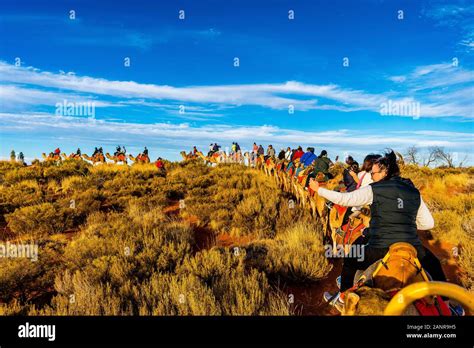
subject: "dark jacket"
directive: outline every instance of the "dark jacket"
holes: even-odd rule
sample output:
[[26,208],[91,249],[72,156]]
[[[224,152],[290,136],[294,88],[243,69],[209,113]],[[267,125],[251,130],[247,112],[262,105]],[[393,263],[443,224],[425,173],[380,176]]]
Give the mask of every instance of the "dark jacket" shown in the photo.
[[314,167],[314,172],[316,173],[321,172],[325,174],[326,174],[329,172],[329,168],[331,163],[331,160],[326,157],[319,157],[315,160]]
[[346,188],[346,192],[351,192],[357,189],[357,183],[351,175],[349,169],[344,169],[343,174],[343,178],[344,184]]
[[399,242],[407,242],[418,248],[422,245],[417,233],[416,216],[421,203],[421,197],[419,192],[410,180],[401,178],[397,176],[390,179],[377,182],[371,184],[373,192],[373,202],[371,206],[370,234],[368,243],[370,247],[377,248],[387,248],[394,243]]

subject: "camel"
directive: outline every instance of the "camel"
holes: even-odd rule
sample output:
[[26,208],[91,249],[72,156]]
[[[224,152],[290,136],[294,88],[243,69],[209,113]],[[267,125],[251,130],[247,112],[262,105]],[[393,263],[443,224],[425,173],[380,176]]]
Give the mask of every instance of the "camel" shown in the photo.
[[344,207],[334,204],[329,211],[329,227],[331,235],[331,239],[333,244],[333,250],[335,251],[339,245],[344,246],[345,252],[347,254],[353,242],[362,235],[363,231],[369,226],[370,220],[370,209],[367,205],[357,212],[351,214],[351,216],[347,224],[342,227],[344,216],[347,211],[348,207]]
[[302,164],[299,164],[297,173],[298,173],[293,181],[293,189],[295,193],[297,200],[304,209],[309,202],[309,195],[304,186],[307,178],[310,172],[312,171],[313,167],[309,166],[304,169]]
[[145,155],[141,153],[135,157],[130,154],[129,153],[128,157],[133,163],[140,164],[150,163],[150,159],[148,155]]
[[433,282],[420,265],[415,248],[410,243],[398,242],[390,246],[389,251],[382,260],[377,261],[363,272],[357,272],[354,281],[354,287],[345,292],[345,300],[341,315],[420,315],[413,301],[422,300],[424,304],[438,310],[443,311],[443,315],[449,314],[449,310],[446,305],[441,306],[440,299],[436,295],[446,296],[461,303],[470,311],[474,310],[474,301],[471,294],[466,290],[456,285],[443,282]]
[[108,153],[105,154],[105,155],[107,159],[114,161],[115,164],[119,163],[117,162],[122,162],[123,164],[127,164],[127,158],[125,154],[124,153],[120,153],[117,155],[112,156]]
[[209,157],[204,155],[201,151],[197,151],[197,156],[203,159],[204,163],[207,164],[212,164],[210,165],[221,163],[223,162],[223,157],[221,153],[222,152],[215,152]]
[[82,157],[84,159],[93,163],[93,164],[102,163],[106,163],[106,161],[104,156],[102,153],[98,153],[91,157],[86,154],[83,154]]
[[275,161],[273,157],[268,157],[263,163],[263,167],[264,171],[267,176],[271,176],[273,175],[273,171],[275,167]]
[[258,170],[262,170],[264,169],[264,165],[265,161],[264,156],[263,154],[259,155],[258,154],[256,161],[256,167]]
[[288,161],[282,160],[276,164],[275,169],[275,174],[278,180],[278,182],[281,188],[285,191],[289,192],[290,190],[290,179],[286,172],[286,168],[288,164]]
[[191,156],[187,156],[189,155],[184,151],[181,151],[180,153],[184,161],[190,160],[191,158]]
[[61,161],[61,156],[59,155],[55,155],[55,154],[51,152],[49,155],[47,155],[44,153],[42,153],[42,157],[47,161]]
[[65,160],[69,159],[82,160],[82,159],[81,155],[79,155],[76,153],[71,153],[68,157],[68,155],[65,154],[67,153],[62,153],[61,155]]

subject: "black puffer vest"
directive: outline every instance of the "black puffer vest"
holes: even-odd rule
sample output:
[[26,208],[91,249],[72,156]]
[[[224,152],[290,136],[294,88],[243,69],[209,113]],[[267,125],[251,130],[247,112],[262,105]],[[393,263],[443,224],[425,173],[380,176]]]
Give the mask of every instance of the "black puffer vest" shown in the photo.
[[370,247],[379,248],[387,248],[392,244],[398,242],[407,242],[418,248],[422,244],[418,237],[417,232],[416,217],[421,201],[420,194],[411,181],[397,176],[390,179],[377,182],[371,184],[373,192],[373,202],[371,206],[370,234],[368,243]]

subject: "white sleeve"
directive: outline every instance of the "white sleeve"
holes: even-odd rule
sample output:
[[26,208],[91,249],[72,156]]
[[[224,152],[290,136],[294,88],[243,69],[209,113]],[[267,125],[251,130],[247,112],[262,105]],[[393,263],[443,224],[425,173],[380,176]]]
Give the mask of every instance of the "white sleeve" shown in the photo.
[[373,193],[372,188],[370,185],[348,193],[343,193],[326,189],[321,187],[317,190],[319,195],[336,204],[343,206],[354,207],[368,205],[372,204],[373,198]]
[[420,206],[418,210],[416,219],[417,229],[422,230],[429,230],[433,228],[434,226],[434,221],[433,217],[421,196],[420,197],[421,201]]

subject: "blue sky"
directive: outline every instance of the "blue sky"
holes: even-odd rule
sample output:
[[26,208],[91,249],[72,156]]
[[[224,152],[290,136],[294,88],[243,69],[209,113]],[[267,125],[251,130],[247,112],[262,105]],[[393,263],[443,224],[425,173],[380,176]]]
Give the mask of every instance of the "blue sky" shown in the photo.
[[[30,160],[59,146],[68,154],[79,146],[87,154],[97,145],[111,152],[116,144],[125,144],[130,152],[139,152],[146,144],[152,155],[178,160],[180,150],[189,150],[194,144],[203,149],[216,140],[225,147],[237,140],[246,149],[254,142],[277,147],[303,145],[328,150],[331,157],[353,154],[360,160],[367,153],[392,147],[402,152],[412,144],[424,149],[436,145],[444,146],[462,161],[467,155],[470,165],[474,160],[471,154],[473,146],[474,46],[474,5],[468,1],[342,1],[269,0],[265,1],[172,0],[154,1],[43,1],[3,0],[0,6],[0,157],[8,157],[11,150],[22,151]],[[94,117],[78,113],[58,115],[58,103],[91,103],[94,107]],[[294,19],[289,19],[289,11],[294,11]],[[126,58],[130,58],[130,67],[124,64]],[[178,18],[183,9],[185,18]],[[74,10],[75,20],[69,17]]]

